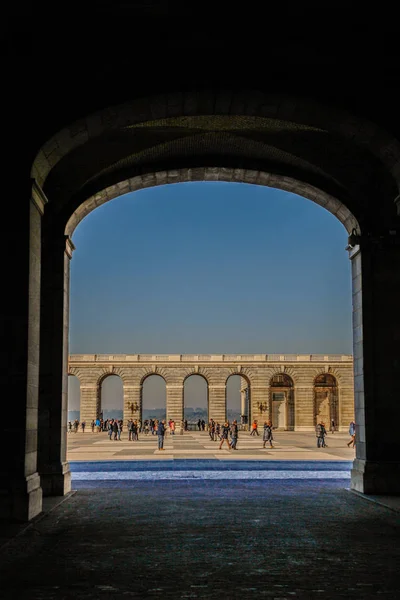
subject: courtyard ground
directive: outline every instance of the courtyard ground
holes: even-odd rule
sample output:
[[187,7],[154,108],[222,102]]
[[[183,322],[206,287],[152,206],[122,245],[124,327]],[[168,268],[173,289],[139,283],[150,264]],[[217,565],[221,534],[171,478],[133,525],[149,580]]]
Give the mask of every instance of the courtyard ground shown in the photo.
[[219,442],[211,441],[207,432],[186,432],[182,435],[165,435],[165,450],[161,453],[157,448],[157,436],[149,434],[139,434],[139,441],[129,441],[127,431],[122,432],[121,441],[110,440],[106,432],[94,433],[89,430],[82,432],[68,434],[68,460],[72,461],[109,460],[169,460],[181,458],[214,458],[220,460],[232,459],[247,460],[321,460],[354,460],[355,450],[346,446],[351,437],[346,433],[339,433],[329,434],[326,438],[327,448],[316,448],[316,435],[312,432],[274,432],[274,449],[268,447],[263,451],[262,430],[259,437],[250,436],[249,432],[239,432],[238,451],[229,451],[225,444],[222,450],[218,450]]
[[[166,440],[167,453],[157,453],[155,438],[145,440],[139,452],[138,442],[111,442],[102,434],[70,434],[69,442],[73,493],[58,504],[55,499],[46,499],[47,513],[4,542],[0,550],[1,599],[8,600],[25,597],[31,600],[79,600],[128,598],[149,599],[234,599],[269,598],[277,600],[354,598],[361,600],[376,598],[400,599],[398,572],[400,561],[399,533],[400,523],[399,512],[369,501],[349,491],[351,461],[355,451],[342,447],[349,436],[335,435],[328,438],[329,449],[319,450],[311,446],[315,439],[307,434],[276,434],[276,452],[259,450],[260,442],[242,434],[238,442],[244,445],[237,453],[209,450],[206,434],[188,434],[181,439]],[[128,450],[132,454],[114,454]]]

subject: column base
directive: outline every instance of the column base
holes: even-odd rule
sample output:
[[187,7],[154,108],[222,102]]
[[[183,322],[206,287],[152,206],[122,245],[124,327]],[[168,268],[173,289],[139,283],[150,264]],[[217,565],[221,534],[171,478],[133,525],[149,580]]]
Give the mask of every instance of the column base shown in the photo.
[[26,522],[31,520],[42,512],[42,491],[40,478],[37,472],[19,481],[11,481],[8,490],[0,490],[0,519],[5,520],[3,519],[21,522]]
[[69,467],[69,463],[65,462],[57,465],[48,465],[42,470],[41,468],[40,474],[41,484],[43,492],[43,496],[63,496],[71,491],[71,473]]
[[364,494],[375,495],[392,495],[396,496],[400,495],[400,462],[379,462],[367,461],[355,458],[351,472],[351,482],[350,489]]

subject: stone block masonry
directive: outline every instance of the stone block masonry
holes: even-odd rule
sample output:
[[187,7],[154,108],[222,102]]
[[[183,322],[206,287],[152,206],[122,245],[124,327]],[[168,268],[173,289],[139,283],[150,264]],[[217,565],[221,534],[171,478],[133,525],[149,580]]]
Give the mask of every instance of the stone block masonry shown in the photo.
[[[282,355],[270,354],[238,355],[229,354],[215,355],[160,355],[140,354],[130,355],[83,354],[69,356],[69,374],[76,376],[80,381],[81,395],[80,419],[88,423],[101,414],[101,384],[107,376],[116,375],[122,378],[124,393],[124,421],[133,418],[142,419],[142,389],[145,379],[152,375],[160,375],[166,383],[167,399],[167,419],[174,419],[179,426],[184,414],[184,382],[190,375],[200,375],[206,380],[208,388],[208,417],[223,422],[226,418],[226,387],[228,378],[236,374],[242,377],[242,389],[247,389],[249,420],[257,419],[260,424],[267,419],[272,419],[276,428],[284,430],[312,431],[318,419],[324,420],[328,429],[331,418],[335,418],[335,426],[341,431],[347,431],[349,422],[354,419],[354,393],[353,358],[349,355]],[[321,376],[326,376],[326,387],[321,387]]]

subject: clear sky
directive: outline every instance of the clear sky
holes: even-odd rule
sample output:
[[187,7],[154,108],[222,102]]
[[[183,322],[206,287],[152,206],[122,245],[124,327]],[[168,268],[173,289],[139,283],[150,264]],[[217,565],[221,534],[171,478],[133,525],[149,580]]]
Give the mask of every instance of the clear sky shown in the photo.
[[[71,265],[70,353],[352,353],[350,263],[346,250],[347,234],[342,224],[326,210],[310,201],[290,193],[261,186],[215,182],[177,184],[145,189],[118,198],[98,208],[83,220],[74,232],[73,241],[76,246]],[[70,408],[77,408],[76,390],[71,395]],[[190,404],[196,406],[195,393]]]

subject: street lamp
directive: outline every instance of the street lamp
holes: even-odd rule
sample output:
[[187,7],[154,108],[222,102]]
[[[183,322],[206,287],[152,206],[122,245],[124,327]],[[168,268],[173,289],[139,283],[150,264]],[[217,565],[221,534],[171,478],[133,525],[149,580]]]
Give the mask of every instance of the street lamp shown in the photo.
[[139,404],[138,406],[137,402],[130,402],[129,404],[128,402],[128,407],[131,411],[131,412],[133,416],[133,413],[138,411],[139,409]]
[[258,402],[257,405],[258,408],[261,413],[264,412],[266,412],[268,408],[268,405],[266,401],[262,402]]

